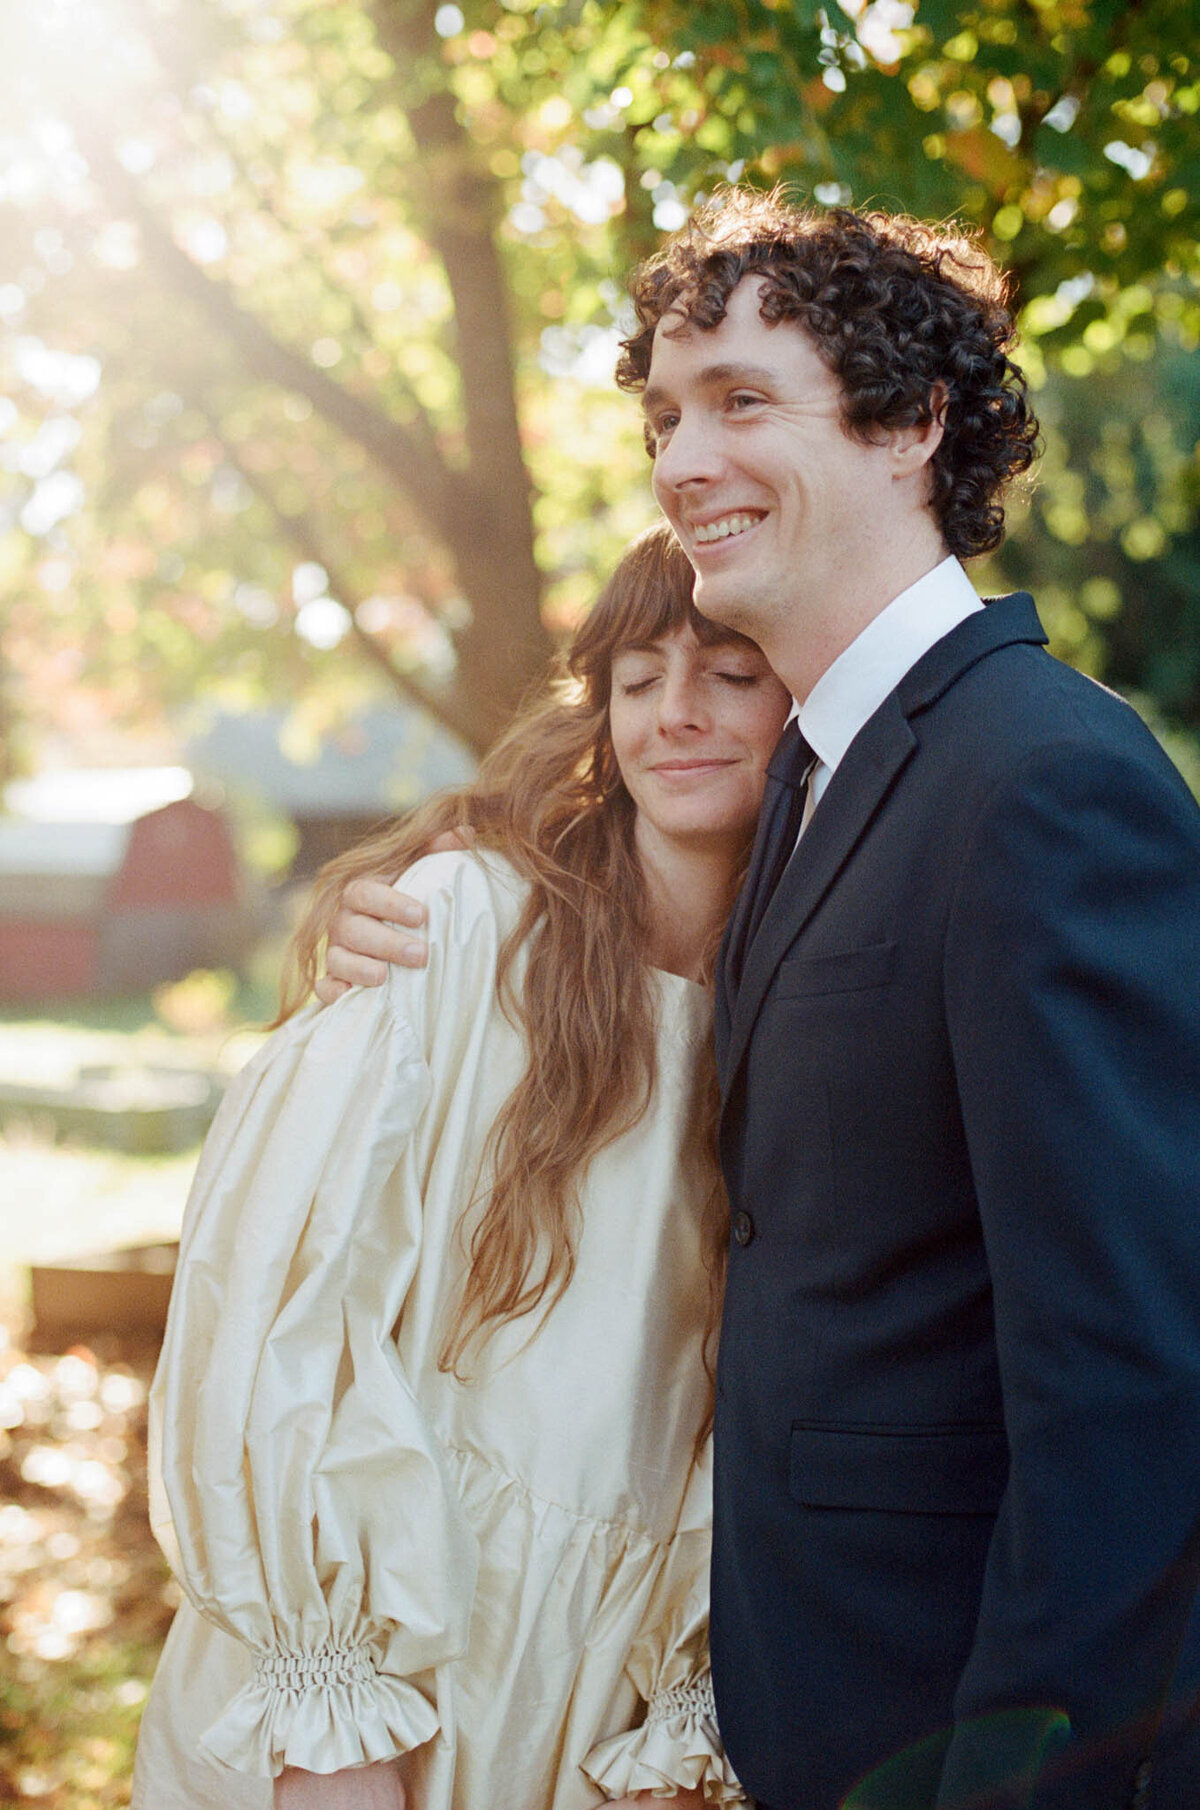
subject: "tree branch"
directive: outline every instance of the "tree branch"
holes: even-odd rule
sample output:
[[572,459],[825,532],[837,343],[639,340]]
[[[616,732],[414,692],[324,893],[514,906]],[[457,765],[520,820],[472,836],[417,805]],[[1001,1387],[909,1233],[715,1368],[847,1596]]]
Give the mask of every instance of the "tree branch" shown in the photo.
[[196,303],[223,335],[233,343],[256,376],[266,377],[306,396],[326,419],[370,452],[406,492],[437,534],[451,543],[465,504],[461,479],[446,466],[437,447],[421,429],[398,424],[353,394],[278,339],[223,286],[193,263],[145,199],[137,183],[95,134],[82,138],[82,148],[93,175],[124,214],[134,218],[149,253],[176,290]]
[[363,601],[345,573],[337,567],[315,531],[307,515],[290,512],[281,505],[260,474],[246,466],[209,412],[204,410],[211,431],[220,444],[229,463],[269,511],[281,533],[303,560],[318,564],[327,573],[331,591],[349,612],[351,633],[358,648],[400,694],[442,723],[477,753],[482,753],[487,742],[481,737],[479,716],[455,684],[434,692],[395,664],[381,644],[358,620],[358,605]]
[[[203,150],[202,133],[231,161],[247,193],[255,197],[258,215],[267,217],[285,241],[298,242],[304,255],[309,257],[323,279],[327,274],[322,258],[313,255],[315,235],[289,221],[279,201],[278,158],[271,156],[273,187],[269,192],[260,177],[251,177],[238,136],[222,124],[218,114],[209,108],[202,114],[190,101],[191,90],[204,79],[204,70],[196,64],[191,37],[170,27],[168,19],[145,6],[141,0],[126,0],[137,12],[138,27],[169,79],[183,127],[197,149]],[[419,445],[422,462],[439,458],[437,434],[433,423],[410,387],[392,370],[390,386],[413,416],[407,431]],[[372,348],[375,339],[357,297],[342,287],[335,292],[339,301],[349,307],[363,346]],[[256,156],[265,161],[270,153],[261,143]]]

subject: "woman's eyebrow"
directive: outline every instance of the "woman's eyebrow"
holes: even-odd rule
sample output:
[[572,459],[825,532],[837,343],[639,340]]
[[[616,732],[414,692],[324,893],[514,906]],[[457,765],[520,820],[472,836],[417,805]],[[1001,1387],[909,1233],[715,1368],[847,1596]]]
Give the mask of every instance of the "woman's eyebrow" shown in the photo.
[[620,647],[615,650],[612,657],[614,662],[624,654],[641,655],[656,653],[660,651],[660,641],[653,638],[641,641],[627,641],[622,643]]

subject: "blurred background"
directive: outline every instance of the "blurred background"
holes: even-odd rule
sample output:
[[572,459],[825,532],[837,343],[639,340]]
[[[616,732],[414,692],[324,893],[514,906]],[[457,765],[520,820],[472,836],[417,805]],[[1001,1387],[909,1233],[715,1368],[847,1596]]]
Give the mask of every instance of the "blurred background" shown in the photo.
[[270,1016],[287,929],[314,870],[375,822],[468,773],[627,540],[653,517],[637,410],[611,383],[628,268],[720,181],[785,182],[817,205],[873,203],[976,225],[1012,276],[1045,452],[1001,553],[973,574],[980,589],[1034,588],[1057,654],[1128,695],[1200,788],[1200,77],[1195,6],[1174,0],[952,0],[640,1],[4,0],[0,7],[0,1527],[0,1803],[70,1810],[127,1803],[131,1743],[173,1591],[144,1526],[144,1404],[190,1172],[215,1101]]

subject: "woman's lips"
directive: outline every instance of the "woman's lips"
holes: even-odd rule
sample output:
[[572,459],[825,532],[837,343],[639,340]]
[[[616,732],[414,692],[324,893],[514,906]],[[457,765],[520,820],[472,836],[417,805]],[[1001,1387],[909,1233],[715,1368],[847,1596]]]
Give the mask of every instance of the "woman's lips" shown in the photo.
[[731,759],[714,757],[704,759],[663,762],[654,764],[651,770],[658,773],[675,774],[684,774],[717,770],[735,764]]

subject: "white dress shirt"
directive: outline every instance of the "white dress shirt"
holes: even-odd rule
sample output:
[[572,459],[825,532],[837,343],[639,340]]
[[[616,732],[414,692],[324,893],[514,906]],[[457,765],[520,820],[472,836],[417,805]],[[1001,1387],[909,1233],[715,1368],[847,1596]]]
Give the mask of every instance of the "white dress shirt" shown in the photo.
[[933,645],[971,614],[984,607],[959,560],[951,555],[896,597],[862,631],[821,676],[803,704],[795,704],[792,714],[817,758],[811,772],[801,835],[835,770],[855,737],[902,678]]

